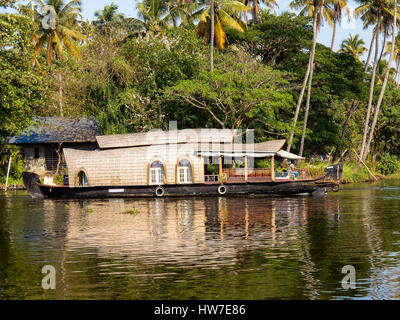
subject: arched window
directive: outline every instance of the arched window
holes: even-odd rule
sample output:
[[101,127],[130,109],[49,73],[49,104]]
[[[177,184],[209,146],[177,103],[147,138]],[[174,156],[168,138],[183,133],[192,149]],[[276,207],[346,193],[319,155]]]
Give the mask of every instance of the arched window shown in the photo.
[[77,178],[78,176],[78,186],[88,186],[88,180],[86,175],[84,171],[79,171]]
[[182,160],[179,162],[178,169],[178,183],[192,183],[192,170],[190,162],[187,160]]
[[159,161],[156,161],[152,163],[150,169],[150,176],[149,178],[150,184],[154,185],[158,185],[163,184],[164,178],[164,167],[163,163]]

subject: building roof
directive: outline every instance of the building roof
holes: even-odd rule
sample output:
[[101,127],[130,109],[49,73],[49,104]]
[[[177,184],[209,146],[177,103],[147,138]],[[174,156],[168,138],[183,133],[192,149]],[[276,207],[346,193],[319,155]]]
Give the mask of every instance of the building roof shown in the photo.
[[96,142],[96,136],[101,134],[99,126],[97,122],[94,118],[83,118],[79,119],[55,117],[41,117],[39,118],[34,118],[33,124],[28,128],[23,131],[21,135],[13,137],[9,140],[9,144],[25,144],[38,143],[83,142]]
[[202,129],[193,129],[173,130],[167,131],[155,130],[143,133],[124,134],[114,135],[98,136],[97,141],[100,148],[101,149],[146,146],[151,145],[176,144],[185,143],[231,143],[236,132],[236,130],[230,129],[209,129],[206,128]]

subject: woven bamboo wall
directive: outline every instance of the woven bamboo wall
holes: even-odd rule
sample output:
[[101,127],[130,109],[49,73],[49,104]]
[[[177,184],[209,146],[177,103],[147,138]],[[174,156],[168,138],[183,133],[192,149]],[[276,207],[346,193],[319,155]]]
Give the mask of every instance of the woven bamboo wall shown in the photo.
[[179,161],[185,159],[189,160],[192,165],[192,178],[194,183],[200,183],[204,182],[203,162],[202,158],[194,154],[196,144],[190,144],[178,145],[174,144],[172,145],[150,146],[87,151],[68,148],[64,148],[64,153],[68,169],[70,186],[77,186],[78,182],[77,175],[80,170],[85,171],[90,186],[108,186],[149,185],[149,174],[150,166],[153,161],[161,161],[164,165],[164,183],[169,184],[173,184],[177,183],[177,169]]

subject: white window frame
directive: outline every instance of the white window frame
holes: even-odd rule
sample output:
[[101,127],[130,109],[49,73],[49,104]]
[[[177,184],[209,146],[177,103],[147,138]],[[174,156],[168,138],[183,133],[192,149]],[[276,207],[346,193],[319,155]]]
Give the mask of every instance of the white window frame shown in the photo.
[[[183,166],[179,166],[179,163],[178,166],[178,183],[181,184],[185,184],[192,183],[192,178],[193,180],[191,166],[189,167]],[[183,180],[182,177],[181,172],[183,172]]]
[[[163,171],[162,168],[150,168],[150,173],[149,179],[150,185],[160,185],[164,183]],[[153,173],[155,178],[153,181]]]

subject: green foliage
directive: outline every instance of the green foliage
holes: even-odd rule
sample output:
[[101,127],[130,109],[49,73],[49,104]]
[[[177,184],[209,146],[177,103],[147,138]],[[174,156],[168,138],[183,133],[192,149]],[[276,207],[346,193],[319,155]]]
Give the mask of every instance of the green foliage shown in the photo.
[[166,99],[183,102],[192,107],[192,112],[203,111],[208,116],[204,119],[203,126],[217,126],[223,128],[255,128],[261,131],[267,128],[272,128],[277,133],[284,132],[287,128],[284,118],[294,104],[292,96],[287,88],[288,82],[284,73],[263,65],[254,61],[246,54],[236,50],[236,52],[226,53],[217,60],[215,72],[202,71],[193,79],[180,81],[175,85],[166,89]]
[[399,161],[398,156],[394,155],[387,154],[381,158],[377,165],[377,170],[381,173],[385,175],[393,174],[394,173],[398,171],[400,167],[399,165]]
[[0,68],[1,72],[0,83],[0,138],[17,134],[24,128],[28,126],[32,117],[43,102],[42,91],[44,82],[42,78],[32,70],[32,61],[33,57],[32,46],[29,35],[30,25],[30,20],[26,17],[16,14],[0,14]]

